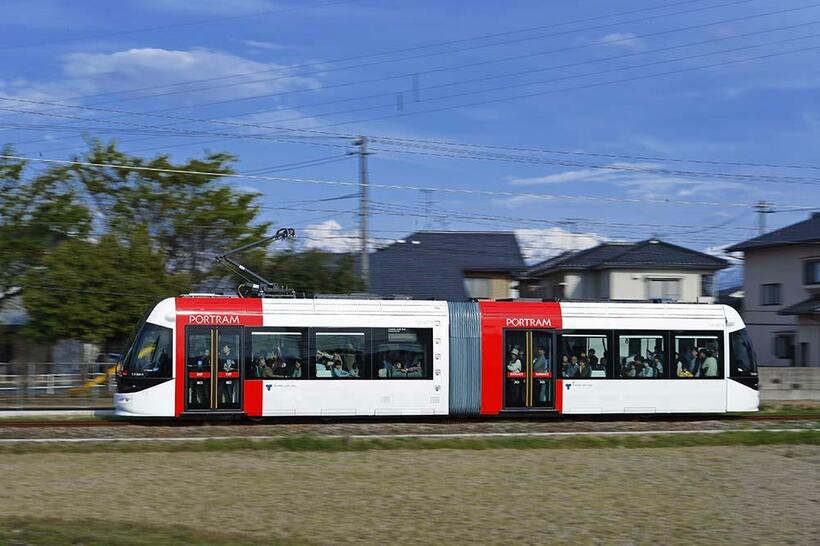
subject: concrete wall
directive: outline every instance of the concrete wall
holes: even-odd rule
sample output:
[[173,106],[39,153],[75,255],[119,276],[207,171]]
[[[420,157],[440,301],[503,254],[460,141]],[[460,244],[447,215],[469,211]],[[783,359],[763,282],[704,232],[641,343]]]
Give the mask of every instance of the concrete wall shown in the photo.
[[680,301],[687,302],[696,302],[701,295],[701,275],[711,273],[707,271],[688,271],[657,269],[632,270],[634,271],[614,270],[609,272],[609,297],[613,299],[636,300],[648,299],[648,288],[647,281],[652,278],[673,279],[679,279]]
[[820,401],[820,368],[765,367],[761,367],[759,371],[760,389],[760,400],[767,401],[813,400]]
[[[804,286],[803,281],[803,260],[820,257],[820,249],[815,245],[796,245],[780,247],[750,250],[745,253],[744,282],[744,306],[743,317],[757,351],[760,362],[766,365],[788,366],[792,364],[791,360],[777,358],[774,354],[772,341],[776,333],[791,332],[795,333],[795,349],[796,363],[800,364],[799,358],[800,342],[808,343],[809,356],[807,364],[811,366],[820,366],[820,325],[813,319],[777,314],[781,309],[808,299],[817,288]],[[781,304],[763,306],[761,300],[761,285],[776,283],[781,285]]]

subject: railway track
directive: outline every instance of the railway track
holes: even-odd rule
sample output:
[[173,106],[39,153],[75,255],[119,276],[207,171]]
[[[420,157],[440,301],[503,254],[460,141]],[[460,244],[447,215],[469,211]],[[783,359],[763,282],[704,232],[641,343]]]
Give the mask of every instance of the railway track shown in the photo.
[[[527,422],[550,423],[548,419],[535,420],[529,419],[496,417],[490,418],[392,419],[337,418],[330,420],[272,418],[268,420],[254,421],[240,420],[190,419],[186,420],[153,418],[142,420],[118,419],[82,419],[26,420],[0,419],[0,428],[36,429],[55,428],[104,428],[132,426],[137,427],[174,427],[235,426],[241,427],[270,426],[339,424],[374,425],[448,425],[492,423],[506,422],[522,424]],[[552,422],[561,423],[593,423],[597,422],[609,424],[626,423],[693,423],[715,421],[735,422],[750,421],[820,421],[820,413],[773,415],[717,415],[703,416],[679,415],[658,417],[649,415],[633,416],[616,415],[594,416],[565,416],[552,418]]]

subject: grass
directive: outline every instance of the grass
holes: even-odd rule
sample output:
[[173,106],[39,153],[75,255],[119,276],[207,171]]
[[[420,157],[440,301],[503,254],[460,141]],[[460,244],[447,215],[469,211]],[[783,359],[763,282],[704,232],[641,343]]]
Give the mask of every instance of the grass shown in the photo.
[[251,546],[296,544],[291,542],[263,537],[256,537],[235,533],[204,532],[183,526],[157,525],[142,525],[94,519],[70,520],[55,518],[0,518],[0,544],[16,544],[30,546],[78,546],[108,546],[112,544],[123,546],[187,546],[193,544],[201,546],[211,546],[243,545]]
[[424,445],[407,441],[404,449],[352,449],[336,445],[332,451],[317,450],[317,443],[290,445],[288,450],[185,451],[162,453],[47,453],[0,457],[0,475],[8,477],[0,491],[0,544],[146,545],[151,544],[335,544],[706,544],[740,546],[746,544],[806,544],[816,542],[820,527],[816,514],[820,449],[817,445],[713,446],[655,449],[629,445],[630,449],[421,449]]
[[531,449],[668,448],[714,446],[816,445],[820,445],[820,430],[808,429],[804,431],[771,431],[767,430],[720,432],[705,434],[688,434],[614,435],[602,436],[591,433],[583,436],[545,437],[528,436],[469,438],[359,438],[306,435],[257,439],[242,438],[183,442],[177,441],[74,443],[24,443],[0,445],[0,454],[51,453],[67,453],[200,452],[221,452],[242,450],[300,452],[344,452],[410,450],[485,450],[502,449],[525,450]]

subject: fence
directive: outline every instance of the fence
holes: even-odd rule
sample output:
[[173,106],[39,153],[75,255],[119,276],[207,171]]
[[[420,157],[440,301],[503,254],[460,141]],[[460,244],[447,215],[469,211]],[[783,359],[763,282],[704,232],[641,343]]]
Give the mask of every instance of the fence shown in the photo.
[[113,364],[107,363],[33,363],[13,366],[7,363],[0,363],[0,403],[7,405],[13,404],[18,406],[24,403],[60,399],[70,400],[83,399],[94,400],[111,396],[116,389],[115,377],[107,372]]

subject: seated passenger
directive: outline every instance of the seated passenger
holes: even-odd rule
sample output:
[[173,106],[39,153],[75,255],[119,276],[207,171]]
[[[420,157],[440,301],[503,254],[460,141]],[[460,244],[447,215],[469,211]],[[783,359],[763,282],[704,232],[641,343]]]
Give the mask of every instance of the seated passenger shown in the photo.
[[647,378],[654,378],[656,375],[656,371],[650,363],[650,362],[640,356],[636,356],[635,361],[636,377]]
[[578,375],[580,368],[578,361],[578,356],[572,355],[569,362],[568,366],[564,370],[562,375],[566,378],[574,378]]
[[340,378],[351,377],[351,373],[343,369],[343,364],[341,360],[339,360],[334,362],[333,366],[331,368],[331,372],[332,376],[336,378]]
[[636,377],[637,372],[636,359],[639,357],[633,355],[623,360],[627,361],[623,364],[622,363],[621,376],[624,378],[632,378]]
[[422,357],[420,356],[416,356],[413,362],[407,369],[408,376],[419,377],[423,376]]
[[300,361],[298,360],[297,359],[294,363],[294,368],[291,373],[291,377],[294,378],[301,378],[302,376],[302,365]]
[[578,371],[576,375],[577,378],[589,378],[591,374],[591,370],[586,357],[582,356],[579,361],[578,367]]

